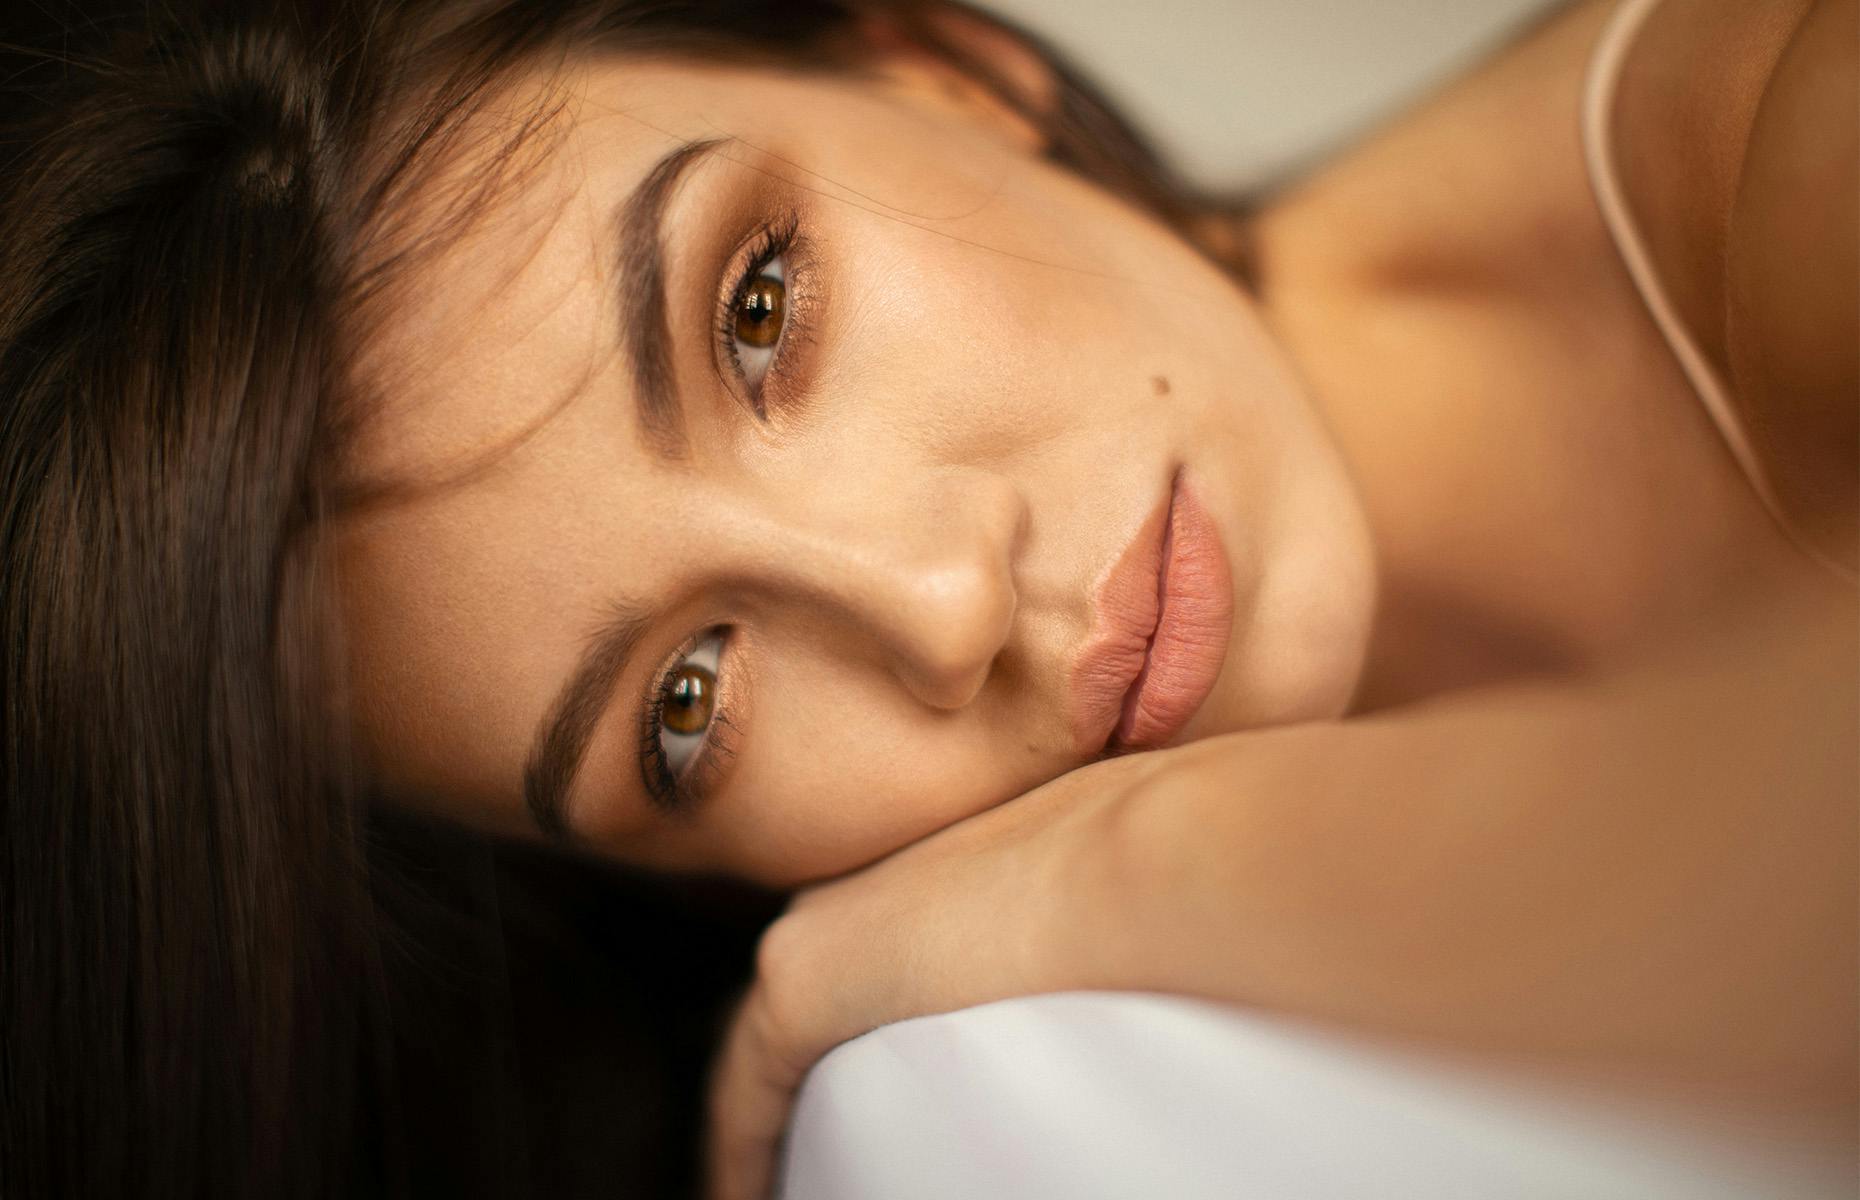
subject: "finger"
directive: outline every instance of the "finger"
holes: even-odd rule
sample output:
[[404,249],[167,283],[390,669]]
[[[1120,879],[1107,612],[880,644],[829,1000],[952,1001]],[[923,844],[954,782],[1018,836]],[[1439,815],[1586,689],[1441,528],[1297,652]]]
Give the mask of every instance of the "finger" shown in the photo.
[[766,1200],[771,1191],[777,1155],[800,1077],[778,1050],[758,990],[747,998],[732,1021],[712,1083],[706,1166],[708,1200]]

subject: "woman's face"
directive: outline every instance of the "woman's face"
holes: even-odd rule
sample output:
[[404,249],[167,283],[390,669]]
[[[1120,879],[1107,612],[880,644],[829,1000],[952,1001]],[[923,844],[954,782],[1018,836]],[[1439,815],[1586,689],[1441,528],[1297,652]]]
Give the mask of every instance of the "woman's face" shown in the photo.
[[[558,813],[571,839],[598,853],[651,866],[717,870],[781,886],[844,872],[1102,755],[1155,610],[1155,569],[1166,526],[1193,555],[1201,593],[1173,600],[1212,687],[1194,688],[1164,741],[1342,712],[1360,670],[1373,596],[1368,535],[1335,450],[1248,298],[1171,231],[1041,159],[1029,131],[935,64],[902,58],[861,79],[659,62],[605,62],[578,69],[548,152],[497,190],[493,208],[417,272],[376,340],[369,374],[387,398],[361,433],[356,468],[371,480],[455,480],[344,519],[340,563],[360,732],[392,795],[501,832],[538,832],[537,811]],[[1168,514],[1175,483],[1192,500]]]

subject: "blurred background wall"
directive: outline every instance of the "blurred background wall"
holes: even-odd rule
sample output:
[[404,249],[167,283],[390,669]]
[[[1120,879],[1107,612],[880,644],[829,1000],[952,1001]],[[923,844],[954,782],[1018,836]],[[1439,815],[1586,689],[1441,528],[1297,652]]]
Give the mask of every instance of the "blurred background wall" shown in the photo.
[[1218,188],[1247,188],[1265,183],[1339,146],[1467,67],[1553,9],[1561,0],[975,0],[983,7],[1043,34],[1119,99],[1191,180]]

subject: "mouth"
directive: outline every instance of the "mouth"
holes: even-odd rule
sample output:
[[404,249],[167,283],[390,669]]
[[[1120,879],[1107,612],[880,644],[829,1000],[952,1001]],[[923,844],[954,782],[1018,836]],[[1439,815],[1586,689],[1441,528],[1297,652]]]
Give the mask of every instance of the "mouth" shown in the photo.
[[1213,688],[1223,664],[1231,631],[1233,598],[1229,563],[1215,523],[1177,470],[1168,497],[1138,531],[1095,592],[1093,630],[1072,674],[1072,727],[1080,746],[1093,754],[1151,749],[1165,745],[1188,724]]

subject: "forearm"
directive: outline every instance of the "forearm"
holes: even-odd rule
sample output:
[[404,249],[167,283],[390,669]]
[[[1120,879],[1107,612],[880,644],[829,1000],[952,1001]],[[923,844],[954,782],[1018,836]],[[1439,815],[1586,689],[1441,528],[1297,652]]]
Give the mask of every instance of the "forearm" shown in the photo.
[[1625,1060],[1825,1090],[1851,1088],[1855,1011],[1855,683],[1851,606],[1809,628],[1744,627],[1704,652],[1662,656],[1605,680],[1501,689],[1365,720],[1236,735],[1183,749],[1173,765],[1110,810],[1092,877],[1103,894],[1084,953],[1106,985],[1187,992],[1482,1046]]

